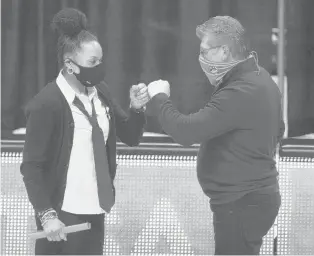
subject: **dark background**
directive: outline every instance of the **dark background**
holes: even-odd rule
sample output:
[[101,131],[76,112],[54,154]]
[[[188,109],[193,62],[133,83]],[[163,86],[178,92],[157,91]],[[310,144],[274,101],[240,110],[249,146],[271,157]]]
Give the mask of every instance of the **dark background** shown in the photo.
[[[210,17],[217,15],[230,15],[240,20],[251,36],[251,47],[259,54],[259,63],[272,73],[276,73],[276,66],[271,60],[271,56],[276,54],[276,48],[271,41],[271,29],[277,27],[277,0],[90,0],[1,0],[1,6],[1,57],[2,77],[1,109],[2,113],[1,124],[3,130],[11,130],[25,126],[23,107],[42,88],[58,74],[56,47],[56,37],[50,29],[50,22],[54,14],[64,7],[75,7],[86,13],[93,28],[96,32],[104,49],[104,60],[106,67],[106,80],[109,84],[113,94],[125,109],[129,105],[128,93],[131,85],[142,81],[148,83],[157,79],[167,79],[172,87],[172,99],[179,110],[184,113],[195,112],[209,100],[212,88],[202,72],[198,62],[199,42],[195,34],[195,28]],[[287,28],[286,71],[288,78],[288,108],[289,136],[297,136],[314,132],[314,20],[313,16],[314,0],[286,0],[286,24]],[[146,130],[152,132],[162,132],[155,117],[149,117]]]

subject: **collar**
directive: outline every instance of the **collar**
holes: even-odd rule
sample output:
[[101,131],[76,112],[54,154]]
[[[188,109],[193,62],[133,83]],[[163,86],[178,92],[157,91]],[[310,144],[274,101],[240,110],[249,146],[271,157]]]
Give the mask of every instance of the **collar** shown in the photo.
[[260,68],[254,56],[252,56],[245,60],[246,61],[241,62],[234,67],[228,72],[225,75],[222,79],[220,83],[217,87],[215,91],[216,91],[224,87],[229,83],[232,81],[236,80],[242,76],[243,76],[243,74],[250,72],[255,72],[259,73],[260,72]]
[[[56,80],[56,82],[61,91],[69,104],[72,104],[76,96],[80,97],[81,94],[76,93],[66,80],[62,73],[62,70],[61,70]],[[91,100],[95,97],[98,98],[98,96],[97,91],[95,87],[90,87],[92,88],[87,88],[88,94],[89,99]]]

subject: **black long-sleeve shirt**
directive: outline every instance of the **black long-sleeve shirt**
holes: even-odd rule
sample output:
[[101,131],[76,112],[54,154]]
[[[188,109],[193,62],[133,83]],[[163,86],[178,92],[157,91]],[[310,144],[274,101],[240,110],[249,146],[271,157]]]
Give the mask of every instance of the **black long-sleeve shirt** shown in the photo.
[[172,137],[177,143],[184,145],[201,144],[198,155],[197,164],[197,173],[199,182],[205,194],[211,198],[211,202],[216,204],[229,202],[240,198],[247,193],[254,191],[265,193],[278,191],[278,186],[276,164],[274,159],[277,145],[284,133],[284,124],[282,119],[281,96],[279,89],[267,71],[257,66],[253,58],[251,58],[232,69],[224,78],[221,84],[213,94],[209,103],[202,109],[196,113],[184,115],[179,112],[165,94],[161,93],[152,98],[151,104],[153,111],[158,112],[158,117],[164,131]]
[[[72,147],[74,127],[74,123],[70,108],[58,86],[55,81],[49,84],[41,90],[27,106],[26,111],[27,124],[25,142],[21,167],[21,171],[28,195],[30,201],[37,213],[49,208],[59,208],[62,204],[65,190],[68,166]],[[101,84],[97,86],[99,99],[109,107],[110,121],[110,128],[107,141],[107,150],[110,174],[113,181],[115,177],[116,171],[116,134],[122,142],[130,146],[138,145],[143,133],[143,127],[145,123],[145,118],[143,113],[137,113],[131,110],[129,114],[125,113],[121,108],[111,97],[108,88],[106,84]]]

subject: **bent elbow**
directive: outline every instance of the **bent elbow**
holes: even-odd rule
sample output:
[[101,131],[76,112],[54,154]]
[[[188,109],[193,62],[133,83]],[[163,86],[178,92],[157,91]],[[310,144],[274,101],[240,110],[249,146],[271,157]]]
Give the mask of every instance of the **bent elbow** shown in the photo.
[[193,145],[194,143],[186,141],[183,142],[179,144],[185,147],[189,147]]
[[138,141],[132,141],[131,143],[127,144],[128,146],[133,147],[139,146],[140,142]]
[[125,143],[127,146],[131,147],[135,147],[139,145],[140,143],[140,138],[136,138],[132,137],[134,138],[130,138],[127,140],[121,142]]
[[174,141],[182,146],[186,147],[193,146],[191,145],[196,144],[191,140],[188,139],[190,138],[182,137],[173,137],[173,139]]

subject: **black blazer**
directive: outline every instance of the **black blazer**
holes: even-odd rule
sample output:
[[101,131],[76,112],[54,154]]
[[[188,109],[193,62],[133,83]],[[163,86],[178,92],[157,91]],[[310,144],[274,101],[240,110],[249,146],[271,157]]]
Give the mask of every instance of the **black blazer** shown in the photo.
[[[43,88],[33,99],[27,106],[25,111],[27,122],[25,142],[23,153],[23,160],[20,168],[28,195],[30,201],[37,213],[49,208],[60,209],[62,204],[65,190],[68,167],[73,141],[74,123],[70,107],[55,81],[53,81]],[[145,123],[145,118],[144,113],[137,113],[131,109],[127,115],[118,104],[114,101],[110,95],[108,87],[104,82],[97,87],[99,97],[102,102],[109,106],[110,122],[110,129],[107,142],[107,150],[110,174],[113,182],[116,174],[116,136],[118,136],[122,142],[130,146],[134,146],[138,145],[143,133],[143,127]]]

